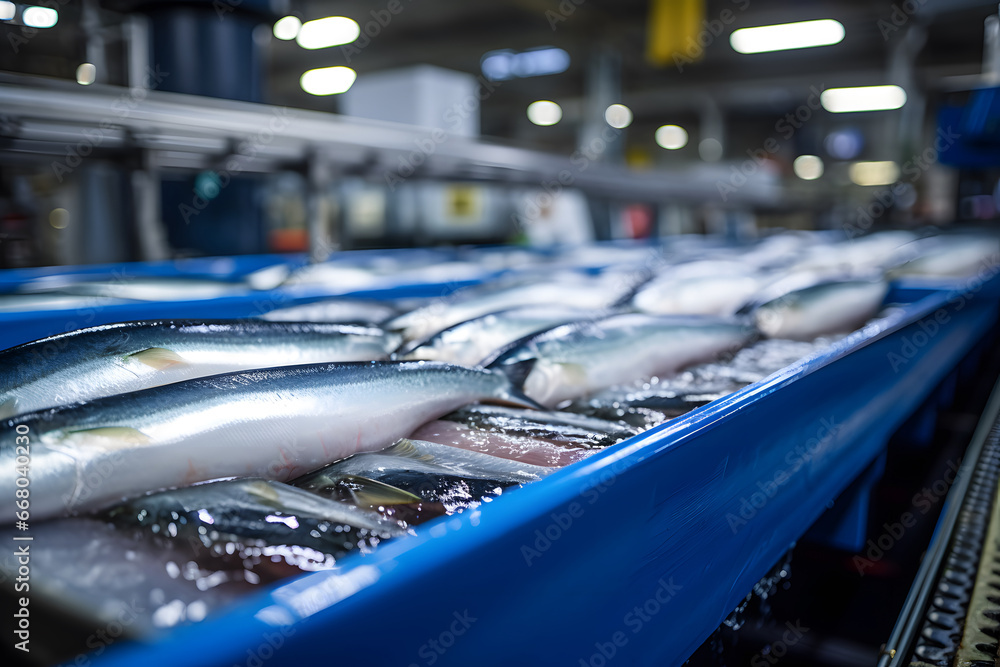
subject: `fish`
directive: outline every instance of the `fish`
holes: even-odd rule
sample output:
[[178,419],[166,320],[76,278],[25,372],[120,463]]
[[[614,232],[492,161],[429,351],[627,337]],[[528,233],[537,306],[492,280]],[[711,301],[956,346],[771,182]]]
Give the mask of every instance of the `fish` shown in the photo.
[[354,326],[333,324],[248,321],[183,321],[161,320],[101,325],[37,340],[0,352],[0,418],[66,404],[149,388],[194,378],[256,368],[340,361],[384,360],[401,339],[374,326]]
[[441,504],[448,514],[476,506],[484,500],[499,496],[506,489],[537,481],[554,472],[552,468],[532,465],[430,442],[402,439],[390,448],[381,451],[357,454],[294,481],[295,485],[315,491],[321,486],[329,486],[331,480],[344,476],[360,476],[385,483],[419,497],[422,501]]
[[767,337],[800,341],[810,341],[822,336],[852,332],[876,315],[882,306],[890,285],[883,279],[849,278],[841,280],[822,280],[800,287],[802,276],[792,276],[773,285],[759,303],[748,307],[757,328]]
[[140,496],[117,506],[107,513],[107,519],[121,526],[143,528],[165,539],[175,538],[200,542],[209,549],[220,543],[237,542],[243,545],[297,545],[339,558],[356,548],[372,548],[382,541],[406,534],[405,527],[370,510],[330,500],[294,486],[263,479],[246,478],[212,482]]
[[635,429],[614,420],[610,421],[557,411],[528,410],[501,406],[480,404],[467,406],[445,416],[441,419],[467,425],[478,429],[542,439],[554,442],[578,445],[590,448],[604,448],[638,433]]
[[734,353],[757,336],[756,330],[746,322],[731,318],[656,316],[630,313],[559,326],[524,338],[499,351],[494,359],[484,360],[484,367],[507,373],[515,384],[522,386],[527,396],[550,408],[608,387],[675,373],[687,366],[716,358],[727,352]]
[[[221,374],[29,413],[4,420],[0,493],[14,497],[16,444],[30,446],[32,504],[31,515],[36,520],[99,509],[153,490],[172,488],[225,477],[258,477],[283,482],[352,454],[385,448],[421,425],[476,400],[534,408],[537,404],[523,396],[502,373],[430,362],[348,362],[281,367]],[[13,512],[1,523],[14,521]]]
[[301,322],[362,323],[379,324],[400,314],[396,308],[384,302],[344,298],[346,299],[331,299],[274,309],[262,315],[262,319],[270,321]]
[[763,286],[762,278],[748,273],[723,273],[677,275],[670,273],[652,280],[639,290],[633,298],[632,303],[638,311],[651,314],[681,314],[732,315]]
[[409,435],[410,439],[436,443],[538,466],[553,467],[562,467],[583,459],[594,453],[597,449],[578,443],[556,442],[531,436],[500,431],[475,428],[452,421],[436,420],[423,425]]
[[385,327],[389,330],[401,332],[406,340],[425,340],[445,329],[466,321],[503,310],[531,305],[549,305],[589,310],[609,308],[616,304],[632,287],[625,281],[612,281],[605,279],[575,276],[573,280],[568,279],[499,286],[493,285],[460,291],[448,298],[437,301],[404,314],[386,323]]
[[958,278],[974,276],[978,273],[995,273],[995,268],[1000,262],[1000,242],[995,235],[956,234],[931,237],[918,240],[901,247],[893,258],[893,265],[889,272],[890,277],[894,279],[905,277],[940,278]]
[[486,314],[449,327],[421,342],[413,341],[396,352],[396,358],[408,360],[433,360],[468,366],[475,366],[494,351],[531,333],[557,325],[589,317],[588,311],[555,305],[522,307]]
[[[828,346],[831,342],[822,338],[809,343],[779,339],[764,339],[740,350],[732,359],[696,365],[674,376],[660,379],[640,386],[613,387],[582,400],[575,401],[562,410],[603,420],[620,420],[635,428],[644,430],[683,415],[697,408],[742,389]],[[471,406],[458,411],[474,410]]]
[[414,494],[382,482],[359,475],[337,473],[328,469],[322,474],[307,476],[300,487],[325,498],[378,512],[381,516],[395,521],[402,526],[416,525],[447,514],[447,510],[441,503],[426,501]]

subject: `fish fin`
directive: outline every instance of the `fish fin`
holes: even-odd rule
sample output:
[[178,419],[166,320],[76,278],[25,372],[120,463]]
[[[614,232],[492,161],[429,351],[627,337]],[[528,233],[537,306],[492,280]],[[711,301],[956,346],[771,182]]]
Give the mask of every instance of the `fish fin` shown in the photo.
[[0,419],[4,419],[18,415],[17,401],[17,397],[12,397],[0,403]]
[[185,359],[175,352],[166,348],[153,347],[128,355],[128,358],[133,359],[157,370],[165,370],[172,367],[188,363]]
[[97,427],[99,428],[72,430],[68,433],[88,437],[98,438],[115,448],[124,448],[136,445],[149,443],[151,440],[148,436],[137,429],[130,427]]
[[486,368],[502,372],[516,389],[522,389],[528,376],[538,361],[537,357],[509,363],[492,364]]
[[422,452],[418,449],[414,441],[407,438],[403,438],[382,453],[389,454],[395,456],[428,462],[433,462],[434,456]]
[[511,389],[506,391],[503,395],[488,399],[488,403],[498,405],[517,408],[522,408],[547,411],[548,409],[519,390]]
[[360,476],[347,476],[344,480],[352,482],[361,487],[352,493],[356,504],[362,506],[367,505],[373,507],[388,505],[418,503],[423,500],[418,496],[388,484]]

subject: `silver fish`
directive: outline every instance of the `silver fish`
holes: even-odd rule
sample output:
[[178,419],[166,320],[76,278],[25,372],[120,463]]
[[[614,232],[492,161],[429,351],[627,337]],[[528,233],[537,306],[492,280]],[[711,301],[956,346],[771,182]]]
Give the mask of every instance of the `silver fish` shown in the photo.
[[[520,395],[503,374],[429,362],[354,362],[283,367],[218,375],[31,413],[5,420],[0,479],[0,495],[15,496],[17,444],[30,446],[31,516],[36,520],[85,510],[98,509],[146,492],[227,477],[256,477],[284,481],[355,453],[382,449],[414,430],[419,425],[477,400],[530,407],[536,405]],[[0,523],[14,521],[13,512]]]
[[325,300],[281,308],[270,311],[261,317],[266,320],[275,321],[357,323],[361,322],[378,324],[399,314],[391,305],[381,302],[347,298]]
[[[881,279],[847,279],[843,280],[823,280],[804,287],[796,286],[792,289],[783,289],[784,281],[780,281],[768,292],[776,295],[752,307],[752,315],[756,325],[764,335],[774,338],[809,341],[821,336],[851,332],[879,313],[888,290],[888,283]],[[792,284],[799,282],[800,277],[792,276],[790,280]]]
[[149,388],[189,379],[254,368],[341,361],[363,361],[385,359],[401,338],[375,327],[301,323],[274,323],[253,320],[245,321],[163,321],[129,322],[98,326],[45,338],[0,352],[0,418],[74,402]]
[[529,305],[553,305],[590,310],[610,307],[627,294],[631,287],[627,282],[577,276],[574,280],[568,280],[522,284],[499,288],[493,287],[472,289],[459,293],[448,299],[435,302],[405,314],[387,323],[386,329],[402,332],[406,340],[423,340],[447,328],[468,320],[499,311]]
[[[359,477],[378,481],[419,497],[421,501],[418,516],[408,518],[408,522],[425,520],[443,511],[449,513],[476,506],[481,502],[502,494],[504,489],[536,481],[551,473],[554,469],[506,459],[482,453],[429,442],[405,439],[385,451],[355,455],[295,481],[295,485],[325,495],[344,477]],[[399,513],[390,513],[391,518],[399,518]]]
[[517,308],[487,314],[455,325],[440,332],[423,342],[409,344],[396,353],[397,358],[409,360],[434,360],[468,366],[474,366],[493,352],[527,335],[556,325],[587,318],[588,311],[552,305]]
[[564,325],[524,338],[498,353],[486,366],[506,372],[516,384],[523,383],[525,394],[548,407],[554,407],[564,400],[578,398],[611,386],[672,374],[689,365],[713,359],[727,352],[735,353],[757,335],[753,327],[736,319],[701,317],[652,316],[639,314],[620,314],[593,321]]

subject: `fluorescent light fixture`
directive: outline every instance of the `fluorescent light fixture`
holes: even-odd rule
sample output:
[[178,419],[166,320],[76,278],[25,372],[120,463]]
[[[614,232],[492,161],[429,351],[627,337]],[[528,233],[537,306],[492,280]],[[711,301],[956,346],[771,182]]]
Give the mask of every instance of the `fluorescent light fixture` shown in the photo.
[[658,128],[655,133],[655,140],[657,144],[663,148],[670,150],[676,150],[684,147],[688,142],[688,132],[683,128],[676,125],[665,125]]
[[899,177],[900,171],[898,165],[892,161],[868,161],[866,162],[857,162],[850,165],[849,170],[849,177],[853,183],[863,186],[877,186],[894,184]]
[[565,50],[553,47],[541,47],[518,53],[511,50],[492,51],[484,55],[480,66],[485,77],[491,80],[501,81],[516,78],[525,78],[556,74],[566,71],[570,63],[570,56]]
[[804,180],[815,180],[822,176],[824,172],[824,164],[820,157],[813,155],[800,155],[793,161],[793,170],[796,176]]
[[349,18],[337,16],[309,21],[301,25],[296,38],[297,43],[303,48],[310,50],[326,48],[350,43],[357,39],[360,34],[360,28],[357,22]]
[[9,20],[13,19],[16,13],[16,7],[15,3],[4,0],[5,1],[0,1],[0,20]]
[[343,93],[350,89],[356,79],[356,72],[351,68],[340,66],[330,67],[308,70],[300,78],[300,86],[306,92],[313,95],[323,96]]
[[633,114],[627,106],[620,104],[612,104],[605,110],[605,121],[612,127],[618,129],[623,129],[629,126],[633,120]]
[[741,54],[749,54],[816,47],[836,44],[843,40],[845,33],[844,26],[837,21],[830,19],[824,19],[783,24],[738,29],[731,34],[730,41],[732,48]]
[[821,95],[821,103],[824,109],[833,113],[860,112],[898,109],[904,105],[907,99],[906,93],[901,87],[893,85],[840,88],[832,88],[824,91]]
[[543,126],[549,126],[554,125],[560,121],[562,117],[562,109],[557,103],[546,100],[540,100],[530,104],[527,109],[527,114],[529,121],[536,125]]
[[700,141],[698,147],[699,155],[705,162],[715,162],[721,159],[724,151],[722,143],[717,139],[709,137]]
[[78,66],[76,73],[76,80],[81,85],[89,85],[95,82],[96,78],[96,68],[94,64],[88,63],[83,63]]
[[28,6],[22,12],[22,22],[27,26],[37,28],[52,28],[58,21],[58,12],[54,9],[37,6]]
[[287,41],[295,39],[298,35],[302,26],[301,20],[295,16],[285,16],[274,23],[272,30],[274,37],[280,40]]

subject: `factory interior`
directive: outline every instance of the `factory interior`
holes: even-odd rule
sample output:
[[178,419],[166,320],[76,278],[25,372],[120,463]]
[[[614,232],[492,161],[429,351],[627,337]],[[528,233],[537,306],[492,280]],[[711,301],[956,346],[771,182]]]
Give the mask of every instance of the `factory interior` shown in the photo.
[[3,664],[198,667],[353,664],[398,667],[493,665],[752,667],[986,667],[1000,662],[1000,5],[979,0],[187,0],[0,0],[0,591]]

